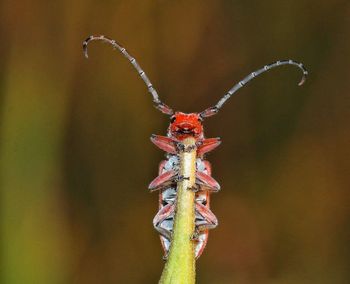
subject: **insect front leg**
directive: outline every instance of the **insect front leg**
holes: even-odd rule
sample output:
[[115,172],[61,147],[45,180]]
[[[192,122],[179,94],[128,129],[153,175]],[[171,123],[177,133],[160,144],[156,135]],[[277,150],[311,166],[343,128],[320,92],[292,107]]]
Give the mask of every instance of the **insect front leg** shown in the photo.
[[213,150],[221,144],[221,142],[220,138],[207,138],[209,139],[205,139],[198,143],[198,148],[197,152],[198,156],[202,156],[204,154]]
[[156,135],[152,135],[150,139],[151,139],[152,143],[154,143],[157,147],[166,152],[172,154],[176,154],[176,142],[171,138],[166,136]]
[[196,193],[200,190],[200,186],[198,184],[194,184],[192,187],[188,187],[187,190],[191,190],[192,192]]

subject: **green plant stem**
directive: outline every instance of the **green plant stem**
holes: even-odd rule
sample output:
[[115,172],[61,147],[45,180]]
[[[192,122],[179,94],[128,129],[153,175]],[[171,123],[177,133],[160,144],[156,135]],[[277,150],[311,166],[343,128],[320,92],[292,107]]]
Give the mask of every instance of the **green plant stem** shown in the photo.
[[[195,183],[196,157],[196,148],[188,152],[186,151],[180,153],[179,158],[180,163],[179,175],[190,179],[184,179],[177,184],[177,199],[172,240],[167,262],[166,262],[159,284],[195,284],[195,264],[194,243],[191,239],[191,237],[194,232],[194,223],[195,219],[194,208],[194,203],[195,195],[193,191],[188,189],[193,187]],[[195,146],[195,138],[188,138],[183,141],[185,149],[191,146]]]

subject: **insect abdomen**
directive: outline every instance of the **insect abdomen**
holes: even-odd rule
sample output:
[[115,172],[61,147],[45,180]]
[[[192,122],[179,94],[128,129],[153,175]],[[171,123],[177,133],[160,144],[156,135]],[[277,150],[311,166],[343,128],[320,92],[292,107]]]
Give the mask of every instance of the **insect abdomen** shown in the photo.
[[[200,256],[206,245],[208,237],[208,230],[217,226],[217,220],[214,214],[210,210],[210,199],[209,192],[204,185],[205,181],[198,179],[196,182],[196,186],[198,190],[195,195],[195,232],[194,241],[196,242],[195,249],[195,255],[197,259]],[[177,197],[176,187],[177,189],[176,179],[172,183],[162,187],[160,185],[159,204],[159,210],[153,221],[153,224],[155,228],[160,234],[161,243],[166,257],[169,251],[171,243],[171,237],[174,225],[175,209]],[[167,160],[161,162],[159,168],[159,176],[166,174],[168,172],[178,172],[179,158],[177,155],[169,155]],[[210,163],[200,158],[197,158],[196,163],[196,172],[201,174],[203,176],[211,176],[211,170]]]

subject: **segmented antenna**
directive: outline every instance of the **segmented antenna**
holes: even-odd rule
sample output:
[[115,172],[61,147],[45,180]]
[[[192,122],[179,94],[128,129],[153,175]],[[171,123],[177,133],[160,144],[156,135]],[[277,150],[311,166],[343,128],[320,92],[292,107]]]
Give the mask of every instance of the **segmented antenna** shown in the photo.
[[88,58],[88,54],[87,47],[90,41],[99,40],[106,42],[112,45],[114,49],[116,49],[120,51],[130,62],[136,70],[141,78],[143,80],[147,87],[150,94],[152,95],[155,106],[158,109],[163,113],[168,115],[172,115],[174,112],[170,107],[165,104],[160,100],[157,92],[150,81],[146,74],[141,68],[139,64],[137,63],[136,59],[129,55],[129,54],[124,47],[120,46],[115,40],[109,38],[102,35],[97,36],[91,35],[83,42],[83,49],[85,57]]
[[219,101],[215,106],[208,108],[202,112],[200,114],[201,117],[208,117],[213,115],[217,113],[226,101],[235,93],[241,88],[254,78],[267,71],[273,68],[283,65],[294,65],[301,69],[303,73],[302,79],[301,80],[298,84],[299,86],[303,85],[305,81],[308,74],[308,72],[305,68],[302,63],[299,63],[292,60],[280,60],[282,61],[277,61],[273,63],[266,65],[262,68],[255,71],[251,73],[242,80],[232,87]]

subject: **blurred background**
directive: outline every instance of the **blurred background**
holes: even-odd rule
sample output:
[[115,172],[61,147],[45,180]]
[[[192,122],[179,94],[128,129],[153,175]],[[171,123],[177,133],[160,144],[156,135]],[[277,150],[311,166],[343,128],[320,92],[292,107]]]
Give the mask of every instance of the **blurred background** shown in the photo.
[[302,72],[291,66],[283,66],[262,75],[232,97],[219,114],[205,121],[206,137],[222,137],[223,144],[207,156],[213,167],[213,176],[221,183],[222,191],[212,196],[211,208],[219,220],[219,226],[211,232],[207,247],[197,264],[197,283],[350,283],[350,197],[349,193],[350,175],[349,125],[350,121],[350,2],[345,0],[227,1],[188,0],[184,1],[20,1],[1,0],[0,5],[0,91],[1,95],[0,144],[0,245],[0,282],[8,284],[75,283],[157,283],[163,267],[162,252],[158,235],[151,224],[158,207],[158,195],[148,193],[147,185],[157,174],[158,163],[165,155],[148,140],[151,134],[165,134],[169,119],[153,107],[145,86],[129,62],[108,45],[96,41],[90,45],[88,61],[82,55],[82,41],[91,34],[105,34],[119,41],[137,59],[148,75],[164,101],[175,109],[187,112],[200,111],[216,103],[222,95],[243,77],[266,64],[279,59],[292,59],[303,62],[311,74],[303,87],[297,87]]

